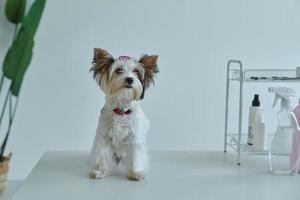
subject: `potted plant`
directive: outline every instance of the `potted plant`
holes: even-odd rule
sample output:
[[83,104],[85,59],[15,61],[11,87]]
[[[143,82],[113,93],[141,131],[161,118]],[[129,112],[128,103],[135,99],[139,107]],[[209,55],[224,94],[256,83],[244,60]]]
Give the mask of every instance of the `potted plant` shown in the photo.
[[[4,131],[5,135],[0,147],[0,190],[4,189],[11,154],[4,156],[6,146],[10,133],[12,124],[15,116],[18,103],[20,90],[25,73],[30,63],[32,56],[32,52],[34,44],[34,36],[38,27],[44,8],[46,0],[35,0],[26,15],[24,15],[26,6],[26,0],[6,0],[5,13],[8,20],[15,25],[14,37],[12,43],[5,56],[2,68],[2,75],[0,79],[0,97],[4,92],[4,101],[1,102],[2,110],[0,110],[0,130]],[[5,117],[7,115],[8,122],[4,130],[2,130]],[[9,87],[4,89],[3,85],[4,81],[9,81]]]

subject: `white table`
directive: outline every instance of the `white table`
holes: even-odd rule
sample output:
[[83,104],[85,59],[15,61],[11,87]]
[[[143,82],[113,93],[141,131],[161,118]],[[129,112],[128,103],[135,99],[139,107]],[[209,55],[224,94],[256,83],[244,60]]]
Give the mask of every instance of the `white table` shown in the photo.
[[87,163],[88,152],[70,152],[62,151],[60,152],[47,152],[42,158],[16,194],[14,200],[114,200],[165,200],[190,199],[216,200],[220,199],[225,200],[233,200],[237,199],[242,200],[268,199],[273,200],[300,200],[300,175],[296,176],[272,176],[268,170],[268,166],[267,157],[245,157],[243,165],[239,167],[232,162],[235,157],[229,153],[227,155],[221,152],[152,152],[151,169],[149,175],[145,181],[139,182],[130,181],[125,178],[125,172],[121,169],[116,169],[114,176],[103,180],[94,180],[88,178],[88,170]]

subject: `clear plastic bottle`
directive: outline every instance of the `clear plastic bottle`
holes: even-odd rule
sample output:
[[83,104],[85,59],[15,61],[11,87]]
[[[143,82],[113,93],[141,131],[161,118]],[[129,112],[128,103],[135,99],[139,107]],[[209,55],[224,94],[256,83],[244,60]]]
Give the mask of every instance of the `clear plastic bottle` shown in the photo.
[[278,126],[273,139],[270,145],[269,154],[270,168],[272,172],[278,175],[286,175],[291,174],[290,166],[289,163],[291,152],[293,134],[293,130],[291,126],[290,117],[290,110],[281,108],[277,115],[278,121]]
[[296,97],[297,93],[293,89],[285,87],[269,87],[269,92],[275,93],[275,97],[273,107],[274,107],[279,99],[281,100],[281,105],[280,110],[277,115],[278,122],[278,126],[273,139],[269,147],[269,156],[270,168],[273,173],[277,175],[287,175],[294,174],[295,170],[291,170],[290,162],[292,150],[293,142],[294,130],[293,130],[291,114],[292,113],[290,97]]

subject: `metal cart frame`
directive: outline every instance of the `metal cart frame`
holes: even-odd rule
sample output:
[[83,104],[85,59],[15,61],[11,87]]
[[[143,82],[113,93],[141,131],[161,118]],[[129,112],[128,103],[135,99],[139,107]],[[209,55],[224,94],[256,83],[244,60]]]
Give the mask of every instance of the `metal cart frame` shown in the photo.
[[[225,120],[224,143],[224,152],[227,153],[227,145],[234,149],[237,153],[237,164],[241,166],[241,152],[246,150],[242,145],[242,135],[243,103],[243,86],[245,82],[278,82],[282,83],[291,82],[300,82],[300,78],[295,78],[293,77],[285,79],[280,79],[272,80],[274,79],[258,80],[254,80],[250,78],[247,78],[246,74],[249,73],[258,74],[262,72],[267,72],[271,74],[292,73],[296,74],[296,69],[247,69],[245,70],[243,65],[240,60],[229,60],[227,64],[226,94],[225,115]],[[239,89],[238,122],[238,130],[237,134],[237,139],[228,133],[228,118],[230,83],[232,81],[239,81]],[[262,152],[254,152],[254,154],[265,154],[268,152],[266,151]],[[236,69],[231,67],[234,65],[239,67]],[[232,76],[234,73],[235,77]]]

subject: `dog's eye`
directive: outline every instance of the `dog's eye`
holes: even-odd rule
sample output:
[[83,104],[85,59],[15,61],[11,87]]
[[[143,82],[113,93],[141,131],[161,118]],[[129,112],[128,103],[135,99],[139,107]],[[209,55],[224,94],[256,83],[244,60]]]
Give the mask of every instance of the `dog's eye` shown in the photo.
[[125,71],[121,68],[117,68],[119,69],[116,69],[115,73],[116,71],[116,74],[121,74]]
[[137,75],[139,74],[139,71],[137,69],[133,69],[135,70],[131,71]]

